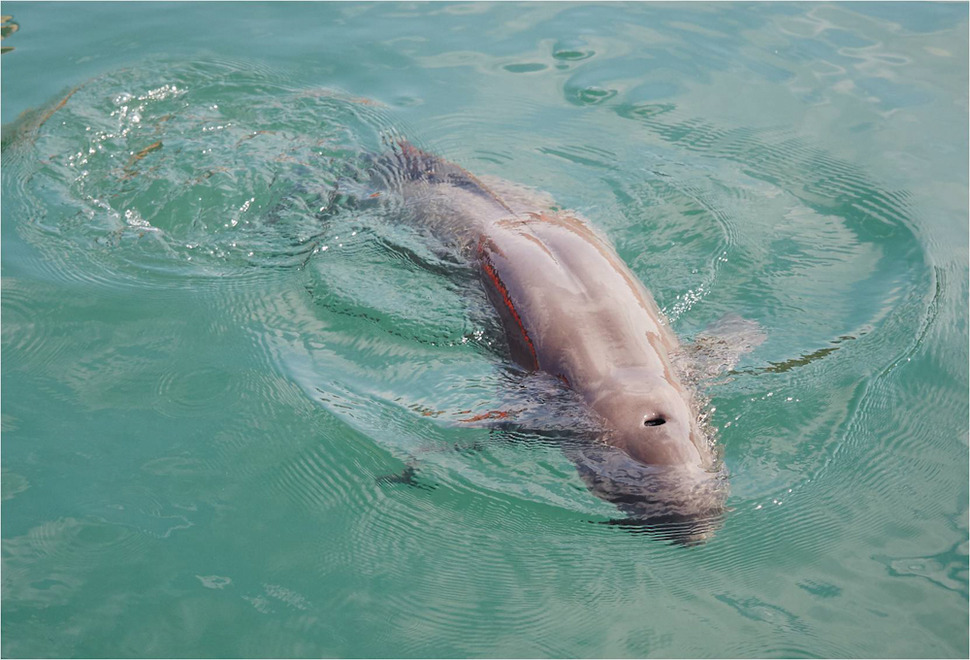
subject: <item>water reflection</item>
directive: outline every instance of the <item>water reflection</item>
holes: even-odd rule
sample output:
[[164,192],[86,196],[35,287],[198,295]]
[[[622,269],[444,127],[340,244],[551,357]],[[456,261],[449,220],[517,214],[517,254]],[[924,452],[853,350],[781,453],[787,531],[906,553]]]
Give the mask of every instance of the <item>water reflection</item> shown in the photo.
[[[19,24],[13,21],[13,17],[9,15],[0,16],[0,40],[3,40],[15,33],[19,28]],[[5,54],[15,49],[11,46],[2,46],[0,49],[0,54]]]

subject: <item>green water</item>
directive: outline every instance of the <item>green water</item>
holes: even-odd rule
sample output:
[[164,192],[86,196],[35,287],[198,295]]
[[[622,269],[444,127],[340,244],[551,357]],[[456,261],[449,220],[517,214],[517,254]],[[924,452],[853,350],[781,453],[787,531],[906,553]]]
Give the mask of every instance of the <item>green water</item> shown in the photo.
[[[4,656],[215,656],[966,657],[968,653],[968,10],[966,4],[136,4],[3,4],[18,26],[2,59],[2,652]],[[455,419],[514,405],[529,378],[516,371],[495,344],[494,322],[475,280],[376,205],[336,204],[334,213],[319,213],[347,172],[400,135],[467,168],[544,189],[607,234],[686,340],[729,312],[758,322],[768,338],[728,376],[705,385],[731,485],[730,512],[708,543],[688,548],[606,524],[618,511],[586,490],[572,463],[554,443],[513,442]],[[417,470],[413,485],[381,481],[409,464]]]

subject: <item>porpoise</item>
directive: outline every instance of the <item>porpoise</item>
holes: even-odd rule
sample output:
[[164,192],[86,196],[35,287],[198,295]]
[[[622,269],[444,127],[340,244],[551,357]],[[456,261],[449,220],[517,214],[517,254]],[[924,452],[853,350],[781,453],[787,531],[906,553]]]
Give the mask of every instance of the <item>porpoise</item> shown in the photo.
[[457,246],[480,271],[482,284],[504,327],[512,359],[525,369],[546,372],[577,393],[603,426],[595,443],[568,452],[593,493],[618,505],[629,517],[626,522],[646,524],[715,520],[723,509],[727,483],[714,455],[710,436],[699,420],[699,406],[692,390],[682,382],[671,356],[680,345],[648,290],[625,264],[607,240],[577,214],[555,209],[549,196],[501,180],[478,178],[457,165],[401,141],[374,163],[374,184],[395,193],[411,218]]

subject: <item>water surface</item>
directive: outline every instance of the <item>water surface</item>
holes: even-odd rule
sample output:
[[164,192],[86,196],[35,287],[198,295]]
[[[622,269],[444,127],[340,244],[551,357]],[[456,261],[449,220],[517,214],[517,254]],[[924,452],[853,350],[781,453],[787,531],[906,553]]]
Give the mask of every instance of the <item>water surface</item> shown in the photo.
[[[966,657],[968,650],[967,4],[927,4],[41,4],[7,2],[3,9],[20,25],[2,62],[3,654],[7,656],[555,656]],[[708,543],[686,548],[609,524],[618,511],[588,492],[562,448],[462,425],[462,417],[513,406],[544,390],[510,365],[476,279],[376,205],[354,205],[332,192],[373,153],[402,136],[469,169],[544,189],[606,233],[686,341],[728,313],[757,321],[768,338],[728,376],[704,385],[731,487],[730,512]],[[412,484],[381,480],[412,466]]]

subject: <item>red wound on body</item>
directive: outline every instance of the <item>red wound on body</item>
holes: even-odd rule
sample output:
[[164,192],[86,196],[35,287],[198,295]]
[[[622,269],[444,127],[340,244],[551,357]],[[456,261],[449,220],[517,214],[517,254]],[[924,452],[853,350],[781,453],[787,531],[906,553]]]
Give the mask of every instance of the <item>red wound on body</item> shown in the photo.
[[508,291],[493,266],[485,259],[483,254],[482,266],[485,273],[490,279],[501,296],[505,305],[519,328],[533,361],[533,369],[539,369],[539,365],[536,351],[532,341],[509,295]]

